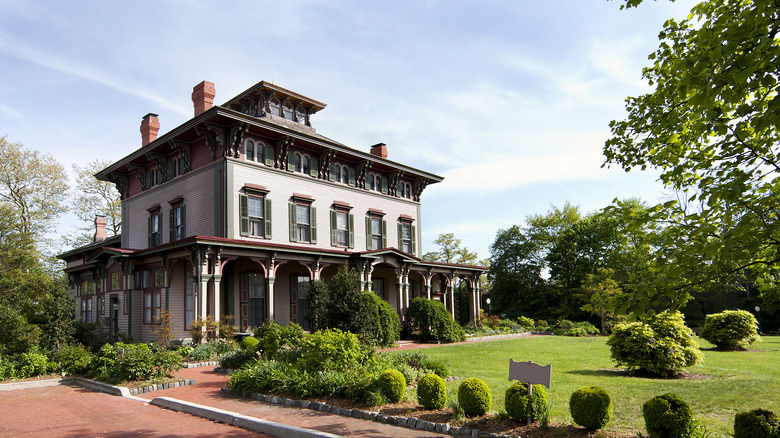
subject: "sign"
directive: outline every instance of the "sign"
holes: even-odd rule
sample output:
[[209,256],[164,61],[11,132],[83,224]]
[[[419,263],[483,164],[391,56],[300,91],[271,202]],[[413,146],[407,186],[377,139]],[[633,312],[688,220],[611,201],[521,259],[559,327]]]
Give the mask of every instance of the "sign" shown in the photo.
[[549,389],[551,386],[551,364],[544,366],[529,361],[525,362],[516,362],[510,358],[509,369],[509,381],[518,380],[528,385],[528,397],[529,411],[528,424],[531,424],[533,420],[531,413],[532,400],[531,399],[534,384],[539,384],[543,385]]

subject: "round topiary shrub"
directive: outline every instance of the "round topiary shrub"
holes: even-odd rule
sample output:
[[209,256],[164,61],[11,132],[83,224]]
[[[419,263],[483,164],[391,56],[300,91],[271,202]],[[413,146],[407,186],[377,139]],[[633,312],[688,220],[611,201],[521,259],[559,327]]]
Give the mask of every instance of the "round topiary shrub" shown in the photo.
[[758,325],[755,316],[746,310],[727,310],[720,313],[707,315],[700,336],[704,339],[722,349],[736,349],[745,345],[749,345],[760,340],[757,330]]
[[597,386],[583,386],[571,394],[569,405],[572,418],[575,423],[588,429],[594,430],[604,428],[611,420],[613,411],[611,399],[605,390]]
[[471,416],[480,416],[485,414],[492,406],[492,399],[489,387],[484,381],[478,378],[468,378],[461,383],[458,389],[458,401],[460,406],[465,414]]
[[396,403],[400,401],[404,394],[406,386],[406,381],[403,375],[400,371],[393,369],[389,369],[382,372],[379,377],[377,383],[379,388],[384,394],[388,401],[392,403]]
[[252,336],[247,336],[241,340],[240,345],[241,350],[249,351],[250,350],[254,350],[259,343],[258,339]]
[[515,421],[526,421],[530,415],[535,421],[539,419],[539,411],[542,407],[546,407],[548,403],[548,397],[546,389],[543,385],[533,385],[533,390],[530,407],[528,397],[528,384],[521,382],[517,382],[505,391],[505,410]]
[[418,381],[417,394],[418,402],[427,409],[442,409],[446,405],[447,397],[445,380],[436,374],[427,374]]
[[750,411],[737,413],[735,417],[734,430],[734,438],[780,438],[780,419],[771,411],[760,409]]
[[693,423],[691,409],[687,403],[674,394],[669,393],[663,395],[657,396],[651,399],[644,404],[642,410],[647,430],[650,438],[687,438],[691,435]]

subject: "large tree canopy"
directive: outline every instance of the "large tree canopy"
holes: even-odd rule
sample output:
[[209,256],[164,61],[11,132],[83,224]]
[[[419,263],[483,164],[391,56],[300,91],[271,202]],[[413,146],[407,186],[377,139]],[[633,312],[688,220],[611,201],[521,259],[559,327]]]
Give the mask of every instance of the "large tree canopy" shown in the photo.
[[72,248],[92,242],[95,230],[94,220],[97,215],[105,216],[108,223],[106,230],[108,238],[121,233],[121,203],[120,196],[113,183],[98,180],[94,175],[108,166],[112,162],[97,160],[97,159],[83,166],[73,164],[73,170],[76,176],[76,184],[73,197],[73,211],[81,222],[76,233],[66,237],[67,242]]
[[[765,273],[780,261],[780,178],[780,98],[778,94],[780,9],[776,0],[709,0],[696,5],[687,19],[680,21],[668,20],[659,36],[662,44],[649,58],[652,63],[642,74],[655,89],[651,93],[626,99],[628,115],[625,120],[611,122],[612,137],[605,144],[606,165],[617,164],[627,170],[653,168],[659,171],[661,182],[678,193],[678,198],[655,207],[639,223],[652,222],[663,226],[652,269],[662,275],[648,276],[637,287],[637,300],[649,302],[660,296],[668,298],[672,307],[685,303],[689,292],[712,282],[731,282],[747,268]],[[627,0],[628,7],[639,5],[640,0]]]

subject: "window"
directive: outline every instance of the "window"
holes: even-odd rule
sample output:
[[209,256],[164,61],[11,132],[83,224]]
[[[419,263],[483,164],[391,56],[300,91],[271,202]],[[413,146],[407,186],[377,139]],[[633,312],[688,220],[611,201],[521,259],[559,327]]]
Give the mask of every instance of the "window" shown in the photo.
[[411,185],[408,183],[405,184],[406,189],[405,192],[405,196],[407,199],[411,199]]
[[291,276],[291,291],[290,295],[291,301],[291,320],[302,326],[304,330],[310,330],[309,319],[309,288],[311,280],[308,276],[296,275]]
[[80,317],[82,322],[88,324],[92,323],[92,297],[86,297],[81,299],[81,313]]
[[415,229],[410,220],[402,219],[398,224],[398,248],[405,253],[415,255]]
[[316,208],[312,207],[309,202],[298,201],[289,203],[290,225],[290,241],[297,242],[303,242],[316,243]]
[[381,177],[378,175],[376,175],[375,178],[375,186],[377,191],[381,191],[382,183]]
[[302,167],[301,156],[299,153],[295,153],[294,156],[294,171],[298,173],[302,172]]
[[250,139],[246,144],[246,152],[245,156],[246,160],[250,161],[254,161],[255,159],[255,147],[254,143]]
[[349,182],[349,168],[346,166],[342,166],[341,168],[341,172],[342,178],[341,176],[341,181],[346,184]]
[[338,165],[334,165],[333,168],[333,172],[334,176],[333,180],[336,182],[342,182],[341,175],[341,167]]
[[366,222],[367,250],[373,250],[386,248],[386,221],[379,215],[373,214],[366,217]]
[[302,172],[305,174],[309,174],[311,173],[310,168],[310,159],[309,157],[304,155],[302,161]]
[[298,108],[296,112],[296,116],[297,122],[302,124],[306,124],[306,116],[305,112],[302,108]]
[[354,218],[352,214],[349,214],[348,209],[340,207],[331,210],[331,245],[334,246],[354,248]]
[[121,288],[120,281],[120,273],[118,272],[112,272],[110,275],[110,282],[111,286],[110,286],[112,291],[118,290]]
[[380,278],[372,278],[372,290],[375,294],[381,298],[386,301],[388,300],[388,294],[385,285],[384,279]]
[[265,147],[262,143],[258,142],[256,145],[256,160],[261,163],[264,162]]
[[181,198],[178,198],[171,203],[169,231],[170,231],[169,241],[171,242],[183,239],[186,237],[185,224],[185,206],[184,206]]
[[293,120],[293,117],[294,111],[291,104],[287,103],[285,103],[283,107],[283,117],[288,120]]
[[161,212],[159,206],[150,210],[150,215],[148,221],[148,246],[151,247],[156,246],[162,244],[162,217]]
[[153,291],[144,292],[144,307],[143,305],[144,324],[157,324],[159,320],[161,307],[161,293],[159,290]]
[[248,324],[252,327],[258,327],[262,325],[264,321],[265,307],[265,279],[261,273],[249,273],[247,275],[248,305]]
[[180,157],[176,157],[172,158],[169,162],[168,169],[168,175],[169,179],[170,179],[174,178],[180,174]]
[[271,238],[271,200],[266,198],[262,192],[256,192],[258,193],[244,194],[239,194],[240,234],[243,236],[249,236]]
[[269,104],[270,109],[270,113],[275,116],[281,116],[281,106],[280,102],[276,99],[271,99],[270,103]]
[[369,175],[369,190],[375,190],[375,182],[374,177],[373,175]]

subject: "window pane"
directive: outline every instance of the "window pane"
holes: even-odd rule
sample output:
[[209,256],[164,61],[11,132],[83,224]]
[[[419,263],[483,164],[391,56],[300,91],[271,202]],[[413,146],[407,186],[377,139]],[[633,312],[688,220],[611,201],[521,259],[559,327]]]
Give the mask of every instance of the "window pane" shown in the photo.
[[348,174],[349,170],[347,166],[343,166],[341,170],[342,170],[342,182],[346,184],[347,183],[349,182]]
[[263,199],[261,198],[250,196],[248,199],[248,216],[255,218],[263,218]]
[[307,206],[297,205],[296,208],[297,218],[296,222],[300,225],[301,224],[309,225],[309,207]]

